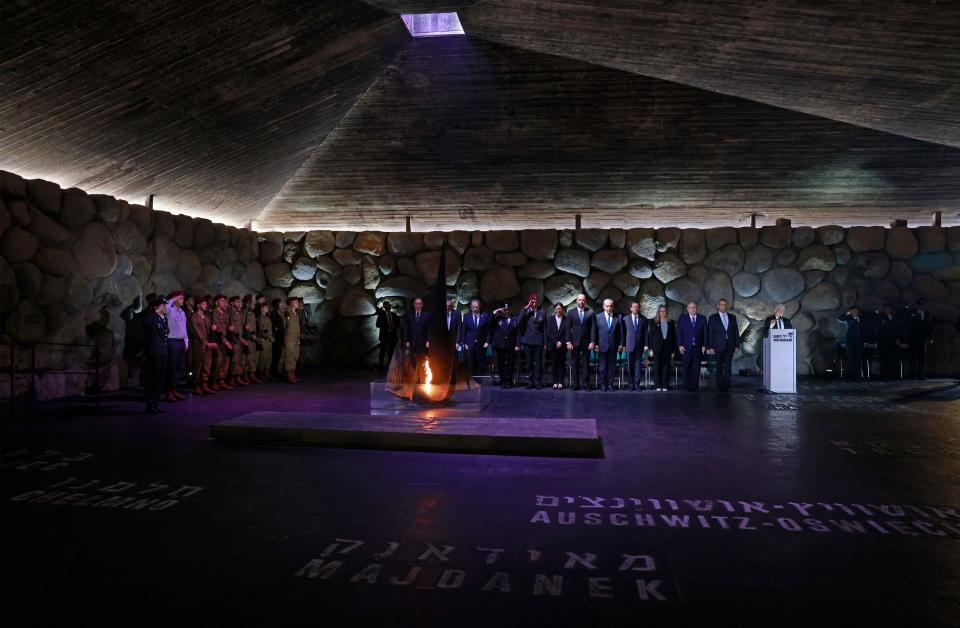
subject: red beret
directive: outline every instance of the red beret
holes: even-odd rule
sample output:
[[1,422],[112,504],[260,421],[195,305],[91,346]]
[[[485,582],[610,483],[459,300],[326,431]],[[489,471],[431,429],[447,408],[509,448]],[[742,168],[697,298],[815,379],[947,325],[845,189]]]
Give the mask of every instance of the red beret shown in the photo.
[[168,294],[168,300],[171,300],[177,297],[183,296],[184,292],[181,290],[174,290]]

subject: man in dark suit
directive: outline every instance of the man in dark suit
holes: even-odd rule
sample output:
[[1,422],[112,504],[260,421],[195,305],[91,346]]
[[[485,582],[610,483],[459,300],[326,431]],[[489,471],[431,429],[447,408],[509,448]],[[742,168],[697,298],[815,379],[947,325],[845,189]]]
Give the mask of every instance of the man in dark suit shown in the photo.
[[382,372],[385,368],[385,358],[388,359],[392,356],[396,343],[399,326],[399,320],[397,314],[392,311],[392,307],[390,302],[385,300],[377,314],[376,326],[379,330],[379,349],[378,366]]
[[925,380],[925,364],[927,352],[933,337],[933,325],[930,313],[925,310],[925,299],[919,299],[907,315],[906,332],[909,354],[909,360],[913,377],[918,380]]
[[861,379],[863,371],[863,353],[864,335],[863,322],[860,317],[860,312],[857,306],[848,309],[846,313],[838,318],[846,324],[846,350],[849,378],[855,380]]
[[643,369],[643,354],[646,349],[647,327],[647,319],[640,314],[640,306],[638,302],[632,302],[630,308],[630,314],[623,317],[624,335],[624,347],[627,357],[630,380],[630,390],[635,391],[639,388]]
[[569,319],[565,314],[562,303],[557,303],[554,308],[554,314],[545,320],[544,332],[547,354],[551,361],[552,379],[553,389],[563,389],[563,370],[565,366],[566,348],[566,341],[569,334]]
[[454,309],[455,301],[453,298],[447,298],[446,302],[444,318],[444,324],[455,344],[459,344],[459,340],[461,332],[462,316],[460,312]]
[[774,309],[774,314],[765,318],[762,330],[762,338],[769,338],[769,330],[774,328],[779,329],[792,329],[793,327],[790,319],[784,316],[785,308],[784,304],[777,304]]
[[716,356],[716,383],[718,392],[728,392],[731,384],[731,369],[733,356],[740,348],[740,340],[736,316],[727,312],[728,303],[726,299],[720,299],[717,306],[718,311],[710,316],[707,325],[705,344],[708,350]]
[[542,358],[544,343],[544,329],[546,317],[545,312],[539,306],[539,296],[535,293],[529,293],[527,304],[520,313],[518,325],[518,335],[519,343],[523,351],[527,370],[528,388],[541,388],[543,383],[542,364]]
[[884,303],[876,321],[878,350],[882,379],[887,380],[895,379],[898,374],[898,354],[899,326],[890,303]]
[[423,363],[429,348],[431,321],[431,314],[423,310],[423,302],[422,298],[416,298],[410,311],[406,312],[402,320],[402,327],[404,338],[404,348],[413,353],[416,363],[418,383],[423,373]]
[[144,320],[145,374],[145,393],[146,413],[155,414],[163,412],[159,407],[159,400],[165,377],[168,352],[167,339],[169,331],[166,315],[166,308],[167,304],[163,295],[154,297],[149,303],[149,312]]
[[593,344],[598,351],[599,379],[599,386],[602,391],[613,391],[612,381],[615,368],[618,350],[622,346],[621,337],[621,318],[613,312],[613,299],[605,299],[603,303],[603,313],[596,316],[593,328]]
[[687,314],[680,316],[677,325],[677,346],[682,356],[681,363],[681,377],[686,383],[688,392],[698,392],[702,352],[705,339],[706,317],[697,313],[697,304],[692,302],[687,305]]
[[506,302],[503,307],[493,311],[492,322],[493,327],[492,342],[496,353],[499,381],[501,388],[513,388],[515,357],[519,350],[517,342],[518,318],[513,315],[510,304]]
[[485,361],[486,351],[489,345],[490,315],[481,311],[481,304],[477,298],[470,301],[470,312],[464,315],[460,329],[460,337],[458,342],[465,352],[468,365],[472,375],[480,375]]
[[582,388],[589,390],[589,353],[595,347],[592,341],[593,329],[595,319],[593,311],[586,306],[586,298],[585,294],[579,294],[576,299],[576,306],[568,312],[569,326],[569,333],[567,339],[567,348],[571,353],[571,358],[573,367],[571,384],[574,390]]

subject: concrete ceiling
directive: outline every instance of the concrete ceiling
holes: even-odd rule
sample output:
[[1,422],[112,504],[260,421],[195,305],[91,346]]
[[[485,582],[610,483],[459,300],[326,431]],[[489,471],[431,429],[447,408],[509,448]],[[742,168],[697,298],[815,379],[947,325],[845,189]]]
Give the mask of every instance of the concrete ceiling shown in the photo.
[[579,213],[585,226],[749,224],[750,214],[761,213],[767,222],[789,216],[798,224],[872,224],[891,215],[927,222],[935,209],[956,206],[960,150],[914,140],[642,76],[465,37],[415,39],[408,44],[253,224],[263,230],[339,229],[345,224],[390,231],[402,230],[409,215],[414,230],[528,228],[557,225],[572,227]]
[[[119,0],[5,2],[0,61],[0,168],[139,202],[155,193],[157,208],[238,224],[272,227],[403,228],[406,215],[420,228],[506,225],[549,226],[579,213],[602,224],[645,223],[681,224],[737,221],[753,211],[814,222],[883,223],[895,216],[927,221],[931,211],[943,211],[946,224],[960,221],[960,12],[951,0],[806,3],[799,0],[564,0],[237,0],[130,2]],[[468,38],[412,40],[396,13],[458,10]]]

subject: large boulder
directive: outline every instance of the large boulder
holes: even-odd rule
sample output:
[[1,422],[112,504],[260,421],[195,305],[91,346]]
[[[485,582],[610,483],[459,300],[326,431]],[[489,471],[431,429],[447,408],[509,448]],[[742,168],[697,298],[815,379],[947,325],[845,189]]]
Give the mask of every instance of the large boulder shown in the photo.
[[805,287],[803,275],[797,271],[791,268],[776,268],[765,273],[762,277],[762,291],[772,300],[778,302],[786,302],[801,294]]
[[910,284],[913,274],[908,264],[899,260],[891,264],[888,276],[899,288],[903,288]]
[[794,229],[792,239],[794,247],[801,249],[810,245],[813,244],[816,238],[816,231],[810,227],[799,227]]
[[662,283],[668,283],[686,274],[686,266],[677,256],[672,253],[667,253],[659,256],[655,262],[653,270],[653,275]]
[[760,279],[754,275],[744,272],[735,274],[732,280],[733,287],[737,295],[743,297],[751,297],[757,294],[760,289]]
[[377,264],[371,256],[364,256],[361,263],[362,281],[363,288],[370,290],[374,289],[378,286],[380,279],[380,274],[378,270]]
[[497,253],[495,256],[495,262],[499,265],[518,267],[526,264],[529,259],[527,256],[520,252],[512,252],[508,253]]
[[29,224],[29,231],[35,235],[39,241],[46,245],[55,246],[63,246],[74,240],[75,233],[63,227],[58,221],[32,207],[29,210],[30,219]]
[[69,275],[73,268],[73,262],[68,252],[61,248],[46,247],[40,249],[33,258],[34,263],[45,273],[58,277],[65,277]]
[[637,258],[630,261],[628,268],[628,272],[633,276],[639,279],[646,279],[653,276],[653,268],[647,260],[642,258]]
[[919,246],[913,231],[906,227],[892,227],[887,234],[885,250],[890,257],[896,259],[908,259],[913,257],[917,254]]
[[681,236],[678,249],[681,259],[687,264],[695,264],[700,262],[706,257],[707,251],[705,236],[703,231],[699,229],[684,229]]
[[0,319],[15,308],[19,300],[19,291],[17,279],[15,271],[11,265],[6,261],[4,257],[0,256],[0,293],[3,297],[0,301]]
[[883,278],[888,274],[890,267],[890,259],[886,254],[878,252],[872,252],[858,254],[853,260],[853,267],[862,273],[864,277],[873,278]]
[[600,271],[594,271],[583,281],[586,294],[592,299],[597,299],[601,291],[610,281],[610,277],[607,273]]
[[266,278],[264,270],[261,264],[256,261],[251,261],[246,264],[244,274],[243,283],[251,289],[257,292],[262,292],[266,286]]
[[740,227],[736,229],[738,241],[741,247],[746,250],[755,247],[759,241],[759,229],[752,227]]
[[490,231],[485,234],[485,240],[487,247],[495,252],[508,252],[516,250],[519,246],[519,239],[516,231]]
[[809,270],[803,272],[805,288],[810,289],[823,281],[826,276],[826,272],[821,270]]
[[706,230],[705,235],[706,247],[708,251],[715,251],[727,245],[737,243],[737,230],[732,227],[718,227]]
[[0,193],[9,197],[21,199],[25,198],[27,193],[27,182],[20,176],[4,170],[0,170]]
[[308,281],[313,279],[317,270],[317,265],[315,260],[309,257],[304,256],[296,259],[292,266],[291,272],[294,278],[301,281]]
[[804,295],[802,299],[802,304],[804,309],[813,311],[834,310],[841,306],[840,296],[835,288],[832,284],[824,282],[816,286]]
[[[932,301],[945,301],[949,294],[949,289],[941,282],[936,279],[924,276],[919,276],[914,278],[911,287],[915,290],[925,299]],[[957,322],[955,320],[949,322]]]
[[[154,211],[140,204],[129,204],[130,214],[130,219],[144,235],[148,236],[152,233]],[[216,238],[216,233],[218,225],[213,224],[214,233]]]
[[93,200],[87,193],[77,188],[70,188],[62,191],[62,201],[59,221],[69,230],[76,231],[91,221],[96,213],[96,206]]
[[167,212],[159,211],[154,211],[154,224],[153,235],[170,239],[172,241],[175,235],[175,221],[173,216]]
[[610,248],[619,249],[623,249],[626,245],[626,231],[623,229],[613,228],[608,231],[609,243]]
[[[315,263],[318,270],[326,273],[332,276],[339,276],[342,272],[342,267],[337,261],[330,256],[324,256],[316,258]],[[391,262],[393,259],[391,256],[390,258]]]
[[[338,248],[346,248],[352,246],[356,238],[356,232],[350,231],[341,231],[335,233],[335,246]],[[290,241],[298,242],[303,235],[299,233],[292,234],[285,234],[285,238],[289,237]]]
[[560,274],[549,277],[544,283],[544,301],[553,304],[560,303],[567,306],[574,302],[577,296],[584,290],[580,279],[576,276],[568,274]]
[[370,255],[379,256],[385,252],[387,235],[381,232],[365,231],[358,234],[353,243],[354,250]]
[[604,229],[579,229],[574,232],[575,240],[577,245],[592,252],[597,251],[606,246],[608,239],[608,232]]
[[176,245],[182,248],[190,248],[194,246],[194,219],[188,216],[182,215],[177,215],[174,217],[175,229],[173,240]]
[[346,293],[340,304],[340,314],[343,316],[369,316],[376,313],[376,307],[373,301],[365,290],[361,288],[353,288]]
[[552,229],[546,230],[525,230],[521,232],[521,251],[530,258],[536,260],[549,260],[553,259],[557,248],[557,231]]
[[119,250],[125,253],[141,255],[147,253],[147,241],[145,237],[135,225],[130,222],[126,222],[117,226],[114,230],[113,234]]
[[796,248],[788,247],[778,251],[775,257],[776,264],[780,266],[789,266],[796,260],[797,256]]
[[769,226],[760,227],[760,242],[764,245],[776,249],[784,248],[790,245],[792,241],[792,230],[790,226],[784,225]]
[[18,226],[13,226],[6,231],[0,243],[0,250],[9,263],[14,263],[27,261],[33,258],[39,247],[39,243],[36,237],[31,233]]
[[829,247],[822,244],[816,244],[808,247],[801,250],[798,258],[797,265],[798,270],[803,271],[814,270],[831,271],[836,265],[836,258],[834,253]]
[[27,262],[23,262],[14,265],[14,271],[16,275],[20,298],[25,299],[33,298],[39,293],[43,275],[38,267],[34,264]]
[[422,250],[424,246],[422,233],[404,233],[396,232],[388,234],[387,241],[387,247],[389,252],[396,257],[406,257],[414,255]]
[[879,251],[884,248],[885,230],[883,227],[852,227],[847,231],[846,244],[855,253],[874,251]]
[[655,255],[657,250],[655,238],[655,231],[651,228],[635,228],[627,230],[626,237],[626,243],[627,247],[632,254],[638,257],[651,261],[655,259]]
[[[86,279],[95,279],[111,275],[116,267],[117,259],[116,247],[111,233],[107,227],[100,223],[95,222],[88,224],[81,230],[73,247],[73,257],[76,262],[77,269]],[[176,257],[174,257],[172,266],[176,266]]]
[[[283,260],[284,252],[284,243],[282,233],[276,232],[269,232],[260,235],[259,250],[259,261],[265,265],[276,263]],[[331,251],[333,241],[331,233]]]
[[927,226],[915,228],[914,233],[918,243],[918,252],[923,253],[937,252],[945,250],[946,246],[946,229],[941,227]]
[[468,303],[471,299],[479,297],[479,278],[477,273],[473,271],[460,273],[457,286],[457,297],[459,303]]
[[485,271],[493,266],[494,262],[494,254],[492,250],[484,246],[469,248],[464,255],[463,262],[463,269],[468,271],[473,270]]
[[200,277],[201,265],[198,256],[191,250],[182,248],[179,252],[176,270],[175,273],[182,286],[190,286]]
[[175,272],[179,254],[179,249],[171,240],[161,237],[156,237],[151,240],[150,245],[150,257],[155,273],[171,274]]
[[[428,285],[435,285],[439,268],[441,251],[437,250],[432,250],[420,253],[416,256],[415,261],[419,274]],[[461,270],[460,257],[455,252],[449,248],[445,250],[445,279],[446,285],[454,286]]]
[[607,249],[598,251],[594,254],[591,260],[591,265],[596,268],[609,273],[618,272],[627,266],[627,256],[625,251],[621,249]]
[[487,302],[494,302],[503,301],[518,296],[520,292],[519,286],[514,269],[510,267],[499,267],[488,271],[484,274],[481,280],[480,291],[481,299]]
[[826,246],[833,246],[841,243],[844,241],[845,231],[843,227],[835,225],[827,225],[816,228],[816,238],[819,243]]
[[[314,258],[327,254],[333,251],[335,247],[336,241],[334,234],[328,230],[314,230],[306,233],[304,238],[303,245],[304,251],[307,256]],[[263,259],[263,243],[261,240],[261,259]]]
[[703,293],[700,287],[695,283],[689,279],[685,278],[679,278],[665,285],[665,295],[670,299],[677,302],[685,304],[692,302],[699,302],[703,297]]
[[666,298],[663,284],[655,278],[650,278],[642,282],[639,292],[641,312],[645,317],[649,319],[655,316],[659,306],[666,304]]
[[672,227],[656,229],[656,251],[662,253],[677,248],[682,233],[681,229]]
[[728,245],[710,254],[704,261],[704,266],[709,269],[722,271],[732,276],[744,268],[745,257],[742,249],[736,245]]
[[411,299],[425,296],[428,290],[426,285],[419,278],[400,275],[383,279],[376,290],[376,298],[381,299],[387,297],[400,297]]
[[625,272],[621,272],[614,276],[612,280],[613,284],[626,296],[632,297],[637,295],[640,285],[640,280],[632,274]]
[[6,317],[5,329],[12,336],[20,341],[33,342],[43,340],[47,330],[47,323],[43,310],[37,301],[32,299],[25,299],[20,301],[16,308]]
[[931,273],[938,270],[956,265],[958,263],[949,252],[940,252],[921,254],[907,261],[911,269],[919,273]]
[[447,233],[447,245],[457,252],[461,256],[471,243],[471,236],[470,232],[462,231],[455,231]]
[[396,261],[394,257],[388,254],[378,258],[377,262],[380,272],[386,276],[391,276],[396,269]]
[[708,274],[703,284],[703,289],[704,295],[707,301],[712,304],[718,303],[720,299],[726,299],[731,307],[733,306],[735,297],[733,288],[730,277],[726,273],[715,271]]
[[33,206],[48,214],[56,214],[60,213],[61,203],[61,187],[55,183],[39,179],[31,179],[27,181],[27,198]]
[[272,286],[280,288],[287,288],[293,285],[294,281],[291,266],[284,262],[277,262],[272,264],[267,265],[264,270],[267,281]]
[[844,265],[849,263],[852,258],[852,253],[849,247],[844,244],[841,244],[831,247],[835,255],[837,265]]
[[287,297],[298,297],[303,299],[305,304],[315,304],[322,303],[325,299],[326,295],[323,291],[314,285],[308,284],[294,285],[287,293]]
[[[298,242],[284,242],[283,248],[282,259],[288,263],[293,264],[297,257],[301,256],[301,248]],[[348,251],[346,252],[355,255],[357,254],[353,251]],[[337,256],[337,251],[335,251],[333,255]]]
[[553,274],[555,270],[553,263],[549,261],[539,260],[534,260],[527,263],[518,269],[518,276],[521,278],[545,279]]
[[342,266],[356,266],[360,264],[361,257],[357,251],[350,249],[338,249],[333,252],[333,258]]
[[590,258],[588,253],[584,251],[576,249],[563,249],[556,253],[554,264],[559,271],[573,274],[582,277],[588,276],[590,272]]

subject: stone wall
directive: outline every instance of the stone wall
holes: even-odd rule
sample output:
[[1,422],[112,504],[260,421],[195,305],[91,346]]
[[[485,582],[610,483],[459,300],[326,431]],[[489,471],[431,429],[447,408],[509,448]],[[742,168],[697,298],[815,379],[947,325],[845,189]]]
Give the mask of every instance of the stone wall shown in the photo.
[[[88,194],[76,188],[62,189],[52,182],[25,179],[0,170],[0,316],[5,334],[21,340],[57,343],[97,343],[101,358],[100,376],[108,390],[125,385],[125,369],[120,369],[125,325],[119,314],[137,297],[151,292],[166,293],[178,287],[199,294],[222,292],[232,294],[262,291],[267,287],[258,238],[252,232],[181,215],[173,215],[104,195]],[[89,370],[92,350],[39,345],[36,365],[41,368],[68,370]],[[42,399],[82,393],[87,378],[81,375],[50,375],[37,379],[38,397]],[[18,371],[29,366],[29,352],[17,352]],[[9,346],[0,346],[0,365],[9,366]],[[0,397],[9,397],[9,383],[0,383]],[[26,380],[17,381],[17,391],[26,390]],[[287,291],[276,290],[279,297]]]
[[[408,298],[430,295],[444,238],[442,233],[310,232],[260,234],[189,217],[165,213],[103,195],[93,195],[0,171],[0,312],[4,332],[23,340],[97,343],[102,357],[102,377],[108,389],[125,385],[121,360],[124,325],[119,313],[139,295],[182,288],[196,294],[264,292],[270,296],[302,295],[320,336],[303,350],[308,361],[322,366],[358,366],[376,361],[375,307],[385,297],[403,308]],[[570,305],[581,290],[595,303],[611,297],[623,313],[637,299],[648,318],[665,302],[675,318],[691,300],[709,315],[720,297],[728,298],[739,318],[745,350],[736,367],[755,368],[762,319],[781,301],[800,332],[800,373],[822,373],[830,367],[843,327],[835,318],[853,303],[872,311],[886,301],[902,306],[924,297],[934,317],[936,341],[930,359],[934,374],[960,374],[960,228],[800,227],[780,226],[753,228],[726,227],[707,230],[660,228],[454,232],[447,234],[447,284],[463,305],[477,295],[489,306],[507,300],[519,305],[528,292],[538,292],[546,302]],[[40,348],[38,367],[84,368],[89,351]],[[81,392],[83,376],[41,378],[38,389],[43,398]],[[3,346],[0,359],[5,366],[10,358]],[[0,383],[0,397],[10,388]]]

